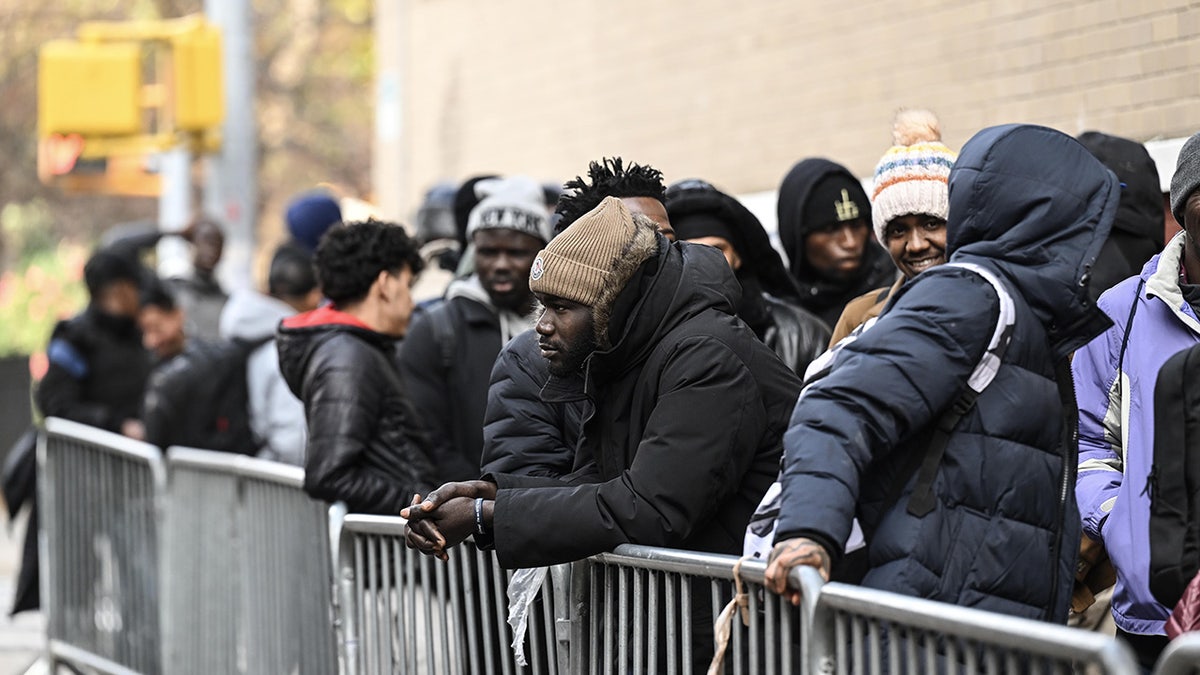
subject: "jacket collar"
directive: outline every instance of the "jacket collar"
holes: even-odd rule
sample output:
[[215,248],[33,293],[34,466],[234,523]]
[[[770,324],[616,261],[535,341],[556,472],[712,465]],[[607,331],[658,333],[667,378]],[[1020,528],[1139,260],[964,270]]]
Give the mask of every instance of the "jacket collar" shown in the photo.
[[1168,243],[1156,260],[1148,264],[1142,275],[1146,281],[1145,294],[1147,298],[1156,297],[1162,301],[1182,323],[1195,333],[1200,334],[1200,324],[1190,306],[1184,298],[1179,283],[1179,272],[1183,260],[1186,232],[1180,232]]

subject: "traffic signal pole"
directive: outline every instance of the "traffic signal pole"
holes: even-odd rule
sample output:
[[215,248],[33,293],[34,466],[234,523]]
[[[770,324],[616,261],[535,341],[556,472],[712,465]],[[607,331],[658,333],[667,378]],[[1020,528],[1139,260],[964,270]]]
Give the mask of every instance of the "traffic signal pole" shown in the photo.
[[256,240],[255,226],[258,214],[258,144],[255,113],[255,58],[252,11],[249,0],[205,0],[205,15],[222,31],[225,115],[221,130],[222,141],[220,152],[206,158],[203,209],[226,226],[225,250],[218,273],[227,290],[253,287],[252,269]]

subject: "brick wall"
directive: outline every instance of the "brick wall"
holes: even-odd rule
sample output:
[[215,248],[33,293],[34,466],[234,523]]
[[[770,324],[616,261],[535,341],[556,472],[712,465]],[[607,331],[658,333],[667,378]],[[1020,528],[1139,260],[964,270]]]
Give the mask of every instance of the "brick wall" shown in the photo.
[[711,0],[405,0],[402,96],[404,173],[382,184],[400,187],[398,203],[409,213],[425,186],[441,178],[459,178],[482,171],[521,172],[556,180],[581,172],[590,158],[615,154],[661,167],[669,181],[696,175],[736,193],[774,189],[792,163],[805,156],[826,155],[865,177],[890,143],[890,121],[897,106],[926,106],[940,114],[948,145],[958,147],[982,126],[1017,121],[1045,124],[1073,134],[1092,128],[1141,140],[1189,135],[1200,128],[1200,4],[1160,0],[1063,2],[1053,0],[949,1]]

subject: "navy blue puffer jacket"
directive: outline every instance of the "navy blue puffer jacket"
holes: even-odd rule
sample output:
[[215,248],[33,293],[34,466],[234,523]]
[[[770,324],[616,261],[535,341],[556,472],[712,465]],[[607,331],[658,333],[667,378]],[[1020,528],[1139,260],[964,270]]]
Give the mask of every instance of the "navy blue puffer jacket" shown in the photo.
[[[935,268],[918,276],[898,293],[875,326],[841,353],[832,373],[813,387],[798,403],[785,438],[784,500],[776,541],[805,535],[839,550],[857,514],[867,534],[870,569],[863,582],[866,586],[1024,617],[1063,621],[1067,614],[1080,526],[1072,488],[1077,451],[1071,410],[1064,411],[1054,373],[1070,353],[1110,325],[1087,297],[1090,269],[1113,221],[1119,193],[1118,180],[1073,139],[1047,128],[1010,125],[983,130],[964,146],[950,178],[948,246],[952,261],[975,263],[995,273],[1007,287],[1017,309],[1014,335],[996,377],[951,435],[934,484],[935,508],[921,518],[906,511],[912,484],[910,458],[923,451],[930,429],[957,397],[986,348],[997,319],[999,303],[994,289],[974,272],[952,267]],[[909,477],[898,501],[888,505],[889,486]]]

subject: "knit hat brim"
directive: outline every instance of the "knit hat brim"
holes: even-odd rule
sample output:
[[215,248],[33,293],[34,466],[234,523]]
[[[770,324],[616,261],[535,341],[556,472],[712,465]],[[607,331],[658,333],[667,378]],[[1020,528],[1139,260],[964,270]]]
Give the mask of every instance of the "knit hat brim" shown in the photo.
[[1180,151],[1175,172],[1172,177],[1170,189],[1170,200],[1172,212],[1178,223],[1182,226],[1184,222],[1184,214],[1187,200],[1200,185],[1200,133],[1196,133],[1187,140]]

